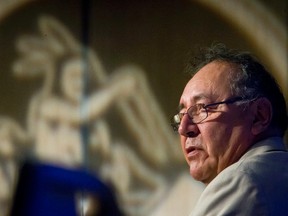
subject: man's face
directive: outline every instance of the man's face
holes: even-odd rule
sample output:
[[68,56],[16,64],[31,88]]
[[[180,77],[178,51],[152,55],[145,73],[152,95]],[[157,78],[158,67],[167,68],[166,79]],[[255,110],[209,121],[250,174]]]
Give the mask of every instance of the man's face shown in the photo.
[[[202,122],[198,124],[193,124],[187,115],[184,115],[179,127],[179,132],[181,139],[181,146],[186,160],[190,168],[190,173],[193,178],[207,184],[214,178],[224,169],[228,166],[236,162],[245,152],[252,142],[252,135],[250,131],[253,120],[248,108],[244,111],[243,106],[234,104],[221,104],[208,110],[210,115]],[[214,61],[203,67],[187,84],[180,99],[181,112],[186,112],[188,108],[198,103],[208,104],[223,101],[238,95],[232,95],[229,85],[228,75],[234,70],[237,70],[235,66],[224,62]]]

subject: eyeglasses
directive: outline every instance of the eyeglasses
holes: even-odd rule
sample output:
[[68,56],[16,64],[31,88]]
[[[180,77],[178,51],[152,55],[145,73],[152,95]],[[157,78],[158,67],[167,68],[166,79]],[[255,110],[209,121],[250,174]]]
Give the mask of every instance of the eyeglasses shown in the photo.
[[209,108],[213,108],[215,106],[222,104],[229,104],[236,103],[234,102],[245,100],[241,97],[235,97],[223,101],[209,104],[206,105],[201,103],[197,104],[194,105],[188,108],[187,112],[183,113],[179,113],[174,116],[171,121],[171,125],[174,131],[178,131],[180,123],[184,116],[185,115],[187,114],[192,122],[192,123],[196,124],[200,123],[208,117],[208,114]]

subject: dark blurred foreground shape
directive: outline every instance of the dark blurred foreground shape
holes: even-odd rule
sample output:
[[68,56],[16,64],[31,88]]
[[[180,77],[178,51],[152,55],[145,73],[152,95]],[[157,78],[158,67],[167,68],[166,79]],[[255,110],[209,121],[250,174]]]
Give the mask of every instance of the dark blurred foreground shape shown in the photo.
[[68,169],[52,165],[35,163],[28,162],[24,164],[20,172],[19,179],[14,198],[11,210],[11,216],[72,216],[80,215],[77,212],[77,202],[76,200],[77,194],[86,193],[92,194],[97,200],[98,206],[97,211],[98,212],[92,215],[109,216],[120,216],[121,214],[116,202],[114,195],[109,187],[101,182],[96,176],[91,174],[84,170]]

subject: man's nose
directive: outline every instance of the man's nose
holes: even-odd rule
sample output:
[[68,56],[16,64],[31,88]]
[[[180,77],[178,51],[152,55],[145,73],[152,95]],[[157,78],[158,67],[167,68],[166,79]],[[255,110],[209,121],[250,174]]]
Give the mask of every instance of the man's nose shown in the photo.
[[180,123],[178,131],[179,134],[186,137],[194,137],[198,135],[199,133],[199,129],[197,125],[198,124],[193,123],[193,122],[190,117],[186,114],[187,115],[184,115]]

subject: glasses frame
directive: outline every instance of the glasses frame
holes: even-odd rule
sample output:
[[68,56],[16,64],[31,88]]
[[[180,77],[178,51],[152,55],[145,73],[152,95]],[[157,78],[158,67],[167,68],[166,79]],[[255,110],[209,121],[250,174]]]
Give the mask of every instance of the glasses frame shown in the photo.
[[[212,103],[205,105],[207,104],[199,103],[194,105],[188,108],[186,112],[182,113],[178,113],[175,115],[173,117],[171,121],[171,125],[174,131],[177,132],[179,128],[179,126],[184,116],[185,115],[187,114],[193,124],[198,124],[205,120],[208,116],[209,115],[208,112],[207,108],[218,105],[223,104],[231,104],[239,101],[243,101],[244,99],[241,97],[235,97],[219,102]],[[189,112],[192,108],[199,107],[199,106],[204,109],[205,109],[206,115],[204,118],[199,121],[193,121],[193,116],[190,115]],[[178,122],[175,120],[176,118],[180,120]]]

